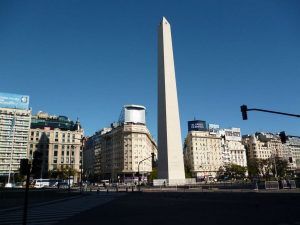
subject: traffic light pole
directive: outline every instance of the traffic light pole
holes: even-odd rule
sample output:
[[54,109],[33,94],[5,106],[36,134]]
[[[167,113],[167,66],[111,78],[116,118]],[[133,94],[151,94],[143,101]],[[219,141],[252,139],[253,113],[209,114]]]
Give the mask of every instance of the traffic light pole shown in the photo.
[[[287,113],[280,112],[268,110],[253,108],[248,109],[247,106],[248,105],[243,105],[240,107],[242,114],[243,121],[248,119],[247,111],[259,111],[264,112],[277,114],[289,116],[296,117],[300,118],[300,115]],[[288,138],[283,130],[279,135],[282,143],[285,144]]]
[[300,118],[300,115],[287,113],[274,111],[268,110],[263,109],[253,108],[248,109],[247,106],[248,105],[243,105],[239,108],[241,108],[242,116],[243,120],[247,120],[247,118],[248,120],[247,111],[259,111],[264,112],[277,114],[289,116],[296,117]]
[[154,157],[154,153],[151,153],[151,156],[146,158],[142,160],[138,163],[138,182],[139,192],[140,190],[140,164],[144,161],[150,159],[148,158],[153,158]]
[[284,115],[288,116],[299,117],[300,119],[300,115],[287,113],[280,112],[267,110],[261,109],[254,108],[250,109],[247,109],[247,111],[258,111],[271,113]]

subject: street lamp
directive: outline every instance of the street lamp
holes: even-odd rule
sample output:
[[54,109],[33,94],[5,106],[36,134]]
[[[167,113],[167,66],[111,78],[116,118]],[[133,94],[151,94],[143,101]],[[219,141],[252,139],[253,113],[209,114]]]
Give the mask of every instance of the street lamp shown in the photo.
[[80,138],[75,138],[73,139],[80,140],[81,144],[81,155],[80,170],[80,193],[82,193],[82,189],[83,177],[83,148],[84,144],[87,139],[86,137],[81,137],[83,138],[78,139]]
[[70,193],[71,180],[70,182],[71,178],[71,156],[73,145],[71,145],[71,149],[69,149],[68,153],[69,151],[69,160],[68,175],[68,190]]
[[154,153],[151,153],[151,156],[148,157],[142,160],[138,163],[138,183],[140,187],[140,170],[139,167],[140,169],[140,164],[144,161],[150,158],[154,158]]
[[81,161],[80,165],[81,169],[81,173],[80,188],[80,192],[82,192],[83,175],[83,149],[84,143],[86,140],[85,136],[84,138],[83,136],[81,139]]

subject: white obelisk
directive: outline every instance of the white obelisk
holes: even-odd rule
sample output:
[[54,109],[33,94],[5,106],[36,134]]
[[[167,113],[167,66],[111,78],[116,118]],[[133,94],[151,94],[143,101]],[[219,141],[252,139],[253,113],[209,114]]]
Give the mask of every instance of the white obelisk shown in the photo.
[[163,17],[162,21],[160,24],[158,34],[158,179],[168,179],[169,184],[181,184],[185,182],[185,178],[182,143],[181,134],[179,113],[176,83],[173,53],[171,31],[171,27],[167,20]]

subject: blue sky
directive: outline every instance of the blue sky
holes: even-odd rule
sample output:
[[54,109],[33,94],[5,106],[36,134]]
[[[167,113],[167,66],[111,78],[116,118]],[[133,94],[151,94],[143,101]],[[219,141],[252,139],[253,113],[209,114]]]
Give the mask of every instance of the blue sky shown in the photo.
[[0,2],[0,92],[6,92],[30,95],[30,105],[35,113],[40,110],[57,115],[66,115],[75,121],[78,116],[88,136],[117,120],[123,104],[140,104],[147,107],[147,125],[155,138],[157,138],[157,29],[163,15],[167,18],[172,28],[174,54],[182,131],[183,138],[187,133],[187,121],[195,118],[219,124],[223,127],[240,127],[243,134],[259,131],[278,132],[284,130],[291,135],[300,135],[300,119],[296,118],[258,112],[249,112],[247,121],[241,120],[240,105],[247,104],[249,108],[258,108],[300,114],[300,99],[299,95],[300,77],[300,1],[294,0],[243,0],[209,0],[163,1],[159,0],[143,1],[124,0],[98,1],[61,0],[25,1],[4,0]]

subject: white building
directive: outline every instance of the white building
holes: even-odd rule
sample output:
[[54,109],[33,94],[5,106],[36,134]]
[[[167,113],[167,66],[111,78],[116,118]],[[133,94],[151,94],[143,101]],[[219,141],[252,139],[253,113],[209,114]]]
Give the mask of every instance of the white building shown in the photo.
[[184,154],[185,158],[185,162],[190,169],[193,174],[197,177],[215,177],[219,168],[223,165],[222,158],[222,138],[215,134],[211,134],[207,131],[189,131],[187,137],[186,137]]
[[20,165],[20,159],[27,158],[27,153],[28,135],[30,126],[31,116],[31,110],[27,107],[29,107],[29,97],[27,96],[12,94],[0,93],[0,176],[6,176],[9,178],[8,182],[12,182],[11,177],[14,173],[18,173]]
[[242,143],[240,128],[233,128],[229,129],[220,129],[218,133],[221,137],[223,137],[222,141],[223,153],[223,161],[224,165],[229,164],[234,164],[246,167],[247,165],[246,149]]
[[247,149],[247,153],[249,158],[260,159],[267,159],[277,157],[281,158],[288,161],[288,165],[289,169],[293,170],[300,169],[300,137],[292,136],[288,136],[288,141],[284,144],[282,143],[280,138],[278,134],[276,134],[265,132],[258,132],[251,135],[247,135],[243,136],[243,142]]
[[220,168],[225,165],[232,164],[236,164],[245,167],[247,166],[246,151],[241,141],[241,137],[240,128],[222,129],[219,128],[219,125],[213,124],[209,124],[209,128],[207,129],[204,121],[189,121],[189,130],[188,134],[186,138],[184,152],[185,158],[185,162],[188,166],[193,174],[194,175],[200,178],[204,178],[215,177]]
[[146,175],[152,171],[152,160],[151,153],[154,153],[157,157],[157,149],[156,144],[145,124],[145,107],[141,106],[136,109],[137,105],[123,106],[119,122],[123,123],[115,123],[111,124],[111,128],[105,128],[97,132],[89,138],[84,149],[84,170],[89,172],[89,177],[93,177],[97,180],[108,179],[115,181],[125,181],[134,177],[135,177],[137,172]]

